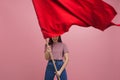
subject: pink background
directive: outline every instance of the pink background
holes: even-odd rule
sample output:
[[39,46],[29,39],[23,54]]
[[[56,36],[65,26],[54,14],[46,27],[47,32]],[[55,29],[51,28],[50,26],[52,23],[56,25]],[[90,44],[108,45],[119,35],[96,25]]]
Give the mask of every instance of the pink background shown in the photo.
[[[0,80],[44,80],[44,75],[47,61],[44,58],[44,53],[43,53],[45,41],[44,40],[40,29],[38,24],[36,15],[34,10],[33,5],[31,0],[0,0]],[[120,80],[120,27],[112,26],[103,32],[99,30],[92,27],[87,28],[79,27],[75,25],[73,25],[68,32],[63,35],[62,36],[63,42],[66,43],[68,47],[70,52],[69,55],[69,59],[70,57],[69,63],[66,68],[67,70],[68,76],[68,80]],[[120,23],[120,0],[104,0],[109,3],[115,8],[118,13],[118,14],[113,21],[113,22],[118,23]]]

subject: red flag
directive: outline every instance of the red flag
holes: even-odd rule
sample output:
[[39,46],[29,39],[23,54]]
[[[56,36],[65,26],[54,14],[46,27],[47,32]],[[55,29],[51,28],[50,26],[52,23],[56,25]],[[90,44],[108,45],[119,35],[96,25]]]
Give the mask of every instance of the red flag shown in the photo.
[[60,35],[68,31],[72,24],[77,25],[84,27],[87,27],[92,26],[100,30],[104,31],[104,30],[112,25],[117,25],[111,22],[117,13],[116,12],[112,6],[106,3],[101,0],[31,0],[33,1],[34,9],[35,9],[39,24],[41,28],[41,30],[43,34],[44,38],[47,38]]

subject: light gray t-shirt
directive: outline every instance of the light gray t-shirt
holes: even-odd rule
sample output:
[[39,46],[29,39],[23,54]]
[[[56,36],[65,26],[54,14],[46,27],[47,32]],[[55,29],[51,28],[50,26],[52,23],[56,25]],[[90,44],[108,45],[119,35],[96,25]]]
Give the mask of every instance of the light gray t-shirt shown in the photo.
[[[65,43],[61,42],[56,42],[58,43],[53,43],[52,47],[51,45],[52,50],[53,58],[59,60],[63,59],[63,57],[65,53],[69,53],[68,49]],[[45,45],[45,51],[47,47]]]

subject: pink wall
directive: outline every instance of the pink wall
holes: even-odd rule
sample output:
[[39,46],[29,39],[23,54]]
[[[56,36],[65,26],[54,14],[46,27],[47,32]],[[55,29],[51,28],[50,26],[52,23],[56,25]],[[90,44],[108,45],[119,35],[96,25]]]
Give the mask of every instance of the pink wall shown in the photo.
[[[44,44],[45,42],[42,36],[39,26],[37,22],[37,17],[36,17],[32,2],[31,0],[0,0],[0,80],[44,80],[44,75],[45,67],[47,62],[44,58],[44,54],[43,52],[44,48]],[[68,47],[70,52],[69,55],[70,60],[68,66],[67,65],[68,76],[68,80],[120,80],[120,31],[120,27],[117,27],[113,26],[109,28],[103,32],[94,28],[91,27],[87,28],[80,27],[73,25],[70,30],[69,32],[65,33],[62,37],[63,41],[67,44]],[[117,10],[118,14],[114,20],[112,20],[116,23],[120,23],[120,0],[104,0],[111,4]]]

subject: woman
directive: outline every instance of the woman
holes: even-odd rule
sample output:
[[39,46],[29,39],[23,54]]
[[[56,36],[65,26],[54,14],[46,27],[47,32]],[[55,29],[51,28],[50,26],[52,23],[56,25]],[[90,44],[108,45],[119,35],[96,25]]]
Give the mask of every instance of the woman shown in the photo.
[[[45,59],[49,61],[48,62],[46,69],[45,76],[45,80],[54,80],[55,73],[57,76],[60,76],[60,79],[63,80],[67,80],[67,76],[66,69],[65,69],[67,65],[69,60],[68,55],[69,52],[67,47],[65,43],[62,42],[61,37],[62,36],[56,36],[54,37],[53,37],[49,39],[49,43],[48,43],[49,45],[48,48],[46,44],[45,46],[45,52],[44,50],[45,54]],[[54,66],[51,59],[50,54],[51,52],[52,54],[57,68],[57,72],[55,72]]]

